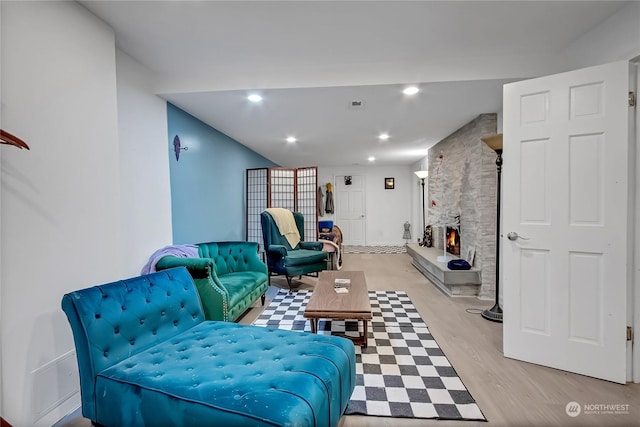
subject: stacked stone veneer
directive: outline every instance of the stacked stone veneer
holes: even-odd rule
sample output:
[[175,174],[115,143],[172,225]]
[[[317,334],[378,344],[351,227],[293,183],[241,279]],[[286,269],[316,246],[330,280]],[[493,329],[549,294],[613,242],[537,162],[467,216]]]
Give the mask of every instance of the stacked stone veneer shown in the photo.
[[[476,249],[474,267],[480,269],[482,284],[479,291],[479,298],[493,299],[495,295],[496,223],[496,153],[483,142],[481,138],[496,134],[497,124],[497,114],[482,114],[435,145],[429,151],[429,163],[428,194],[433,194],[436,168],[438,164],[440,154],[444,155],[443,169],[450,187],[450,194],[459,210],[460,220],[461,258],[465,256],[468,248],[473,245]],[[434,230],[434,246],[444,249],[443,229]],[[428,199],[427,206],[432,205]]]

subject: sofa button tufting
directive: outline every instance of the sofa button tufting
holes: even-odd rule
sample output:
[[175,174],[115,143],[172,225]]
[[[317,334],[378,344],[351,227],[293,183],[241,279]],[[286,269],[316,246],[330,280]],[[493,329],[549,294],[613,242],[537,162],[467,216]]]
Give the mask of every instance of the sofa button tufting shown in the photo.
[[119,328],[117,325],[114,329],[114,334],[118,334],[119,332]]
[[132,339],[129,341],[130,345],[135,345],[135,341],[136,340]]
[[140,319],[139,322],[140,325],[143,325],[145,320],[144,319]]
[[101,315],[97,313],[95,315],[96,320],[97,319],[101,318]]

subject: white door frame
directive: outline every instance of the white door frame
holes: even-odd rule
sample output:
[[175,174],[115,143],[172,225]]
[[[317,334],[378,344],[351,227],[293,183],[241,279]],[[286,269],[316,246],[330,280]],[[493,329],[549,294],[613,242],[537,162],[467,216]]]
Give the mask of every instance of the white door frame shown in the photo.
[[635,217],[634,226],[635,230],[634,255],[634,262],[633,293],[629,293],[635,297],[628,299],[629,324],[633,325],[634,336],[633,343],[628,351],[631,353],[629,358],[631,366],[627,376],[628,381],[632,381],[636,383],[640,383],[640,186],[638,182],[640,178],[640,130],[638,125],[640,122],[640,108],[638,105],[638,90],[640,87],[640,56],[630,61],[635,70],[635,76],[631,72],[629,88],[635,93],[636,101],[635,111],[629,112],[635,116],[630,118],[630,126],[634,127],[630,131],[630,135],[635,135],[635,143],[631,142],[631,149],[635,151],[635,176],[630,177],[635,185]]

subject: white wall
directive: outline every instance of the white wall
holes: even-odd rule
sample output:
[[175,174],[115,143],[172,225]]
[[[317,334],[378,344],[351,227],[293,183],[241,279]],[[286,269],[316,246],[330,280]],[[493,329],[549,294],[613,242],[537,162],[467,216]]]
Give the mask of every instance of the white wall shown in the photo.
[[[31,147],[30,151],[2,147],[2,311],[3,415],[12,425],[33,425],[73,390],[73,359],[69,353],[73,344],[67,320],[59,306],[63,292],[112,279],[120,272],[119,170],[118,161],[115,52],[113,31],[73,2],[2,2],[2,127],[24,139]],[[53,419],[59,419],[64,413],[53,413]]]
[[122,245],[124,250],[120,251],[123,273],[126,277],[138,275],[151,254],[157,249],[172,243],[171,202],[169,166],[169,149],[167,135],[167,112],[166,101],[152,94],[153,75],[147,68],[118,49],[116,55],[118,108],[121,209]]
[[[3,363],[2,352],[2,340],[0,335],[0,417],[4,417],[2,394],[3,396],[2,384],[4,384],[2,370]],[[2,88],[2,49],[0,44],[0,128],[2,128],[2,101],[3,97]],[[2,311],[2,284],[1,279],[2,273],[2,252],[1,250],[2,246],[0,243],[0,322],[3,320]],[[1,202],[2,198],[2,186],[0,180],[0,242],[2,242],[2,233],[1,220],[2,206]],[[2,21],[2,8],[0,4],[0,24]],[[0,166],[2,162],[2,150],[0,150]],[[0,334],[2,333],[1,326],[1,322],[0,325]],[[1,34],[0,36],[0,42],[1,40]]]
[[1,205],[1,314],[2,385],[1,404],[2,416],[13,425],[51,425],[79,406],[77,370],[71,331],[60,305],[62,295],[68,291],[136,275],[152,251],[171,242],[170,198],[166,125],[166,103],[150,93],[149,86],[152,76],[132,59],[116,51],[113,30],[75,2],[13,2],[1,1],[2,67],[2,128],[24,139],[32,149],[28,151],[2,145]]
[[567,59],[567,66],[564,70],[573,70],[620,60],[631,60],[640,54],[640,2],[633,1],[609,18],[572,43],[564,52]]
[[[405,221],[409,221],[411,225],[412,236],[415,240],[415,232],[417,225],[412,221],[415,204],[412,194],[415,176],[409,166],[353,166],[349,167],[318,167],[318,184],[324,187],[327,182],[334,183],[335,176],[352,175],[359,175],[364,177],[365,181],[366,200],[365,213],[366,245],[403,245],[406,241],[402,239]],[[395,178],[395,190],[384,190],[384,180],[387,176]],[[318,220],[329,220],[334,219],[334,215],[325,215]]]

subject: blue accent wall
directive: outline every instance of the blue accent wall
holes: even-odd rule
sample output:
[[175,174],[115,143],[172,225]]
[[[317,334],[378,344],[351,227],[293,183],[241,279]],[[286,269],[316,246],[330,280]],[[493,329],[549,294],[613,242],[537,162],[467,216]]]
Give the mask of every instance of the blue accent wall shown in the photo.
[[[222,241],[245,240],[246,231],[245,216],[246,198],[245,191],[246,169],[265,167],[277,167],[274,163],[244,146],[235,140],[215,129],[170,103],[167,103],[168,129],[168,145],[170,152],[170,173],[172,212],[173,240],[174,244],[196,243],[212,241]],[[188,150],[180,150],[179,161],[175,157],[173,140],[178,134],[182,147],[188,147]]]

